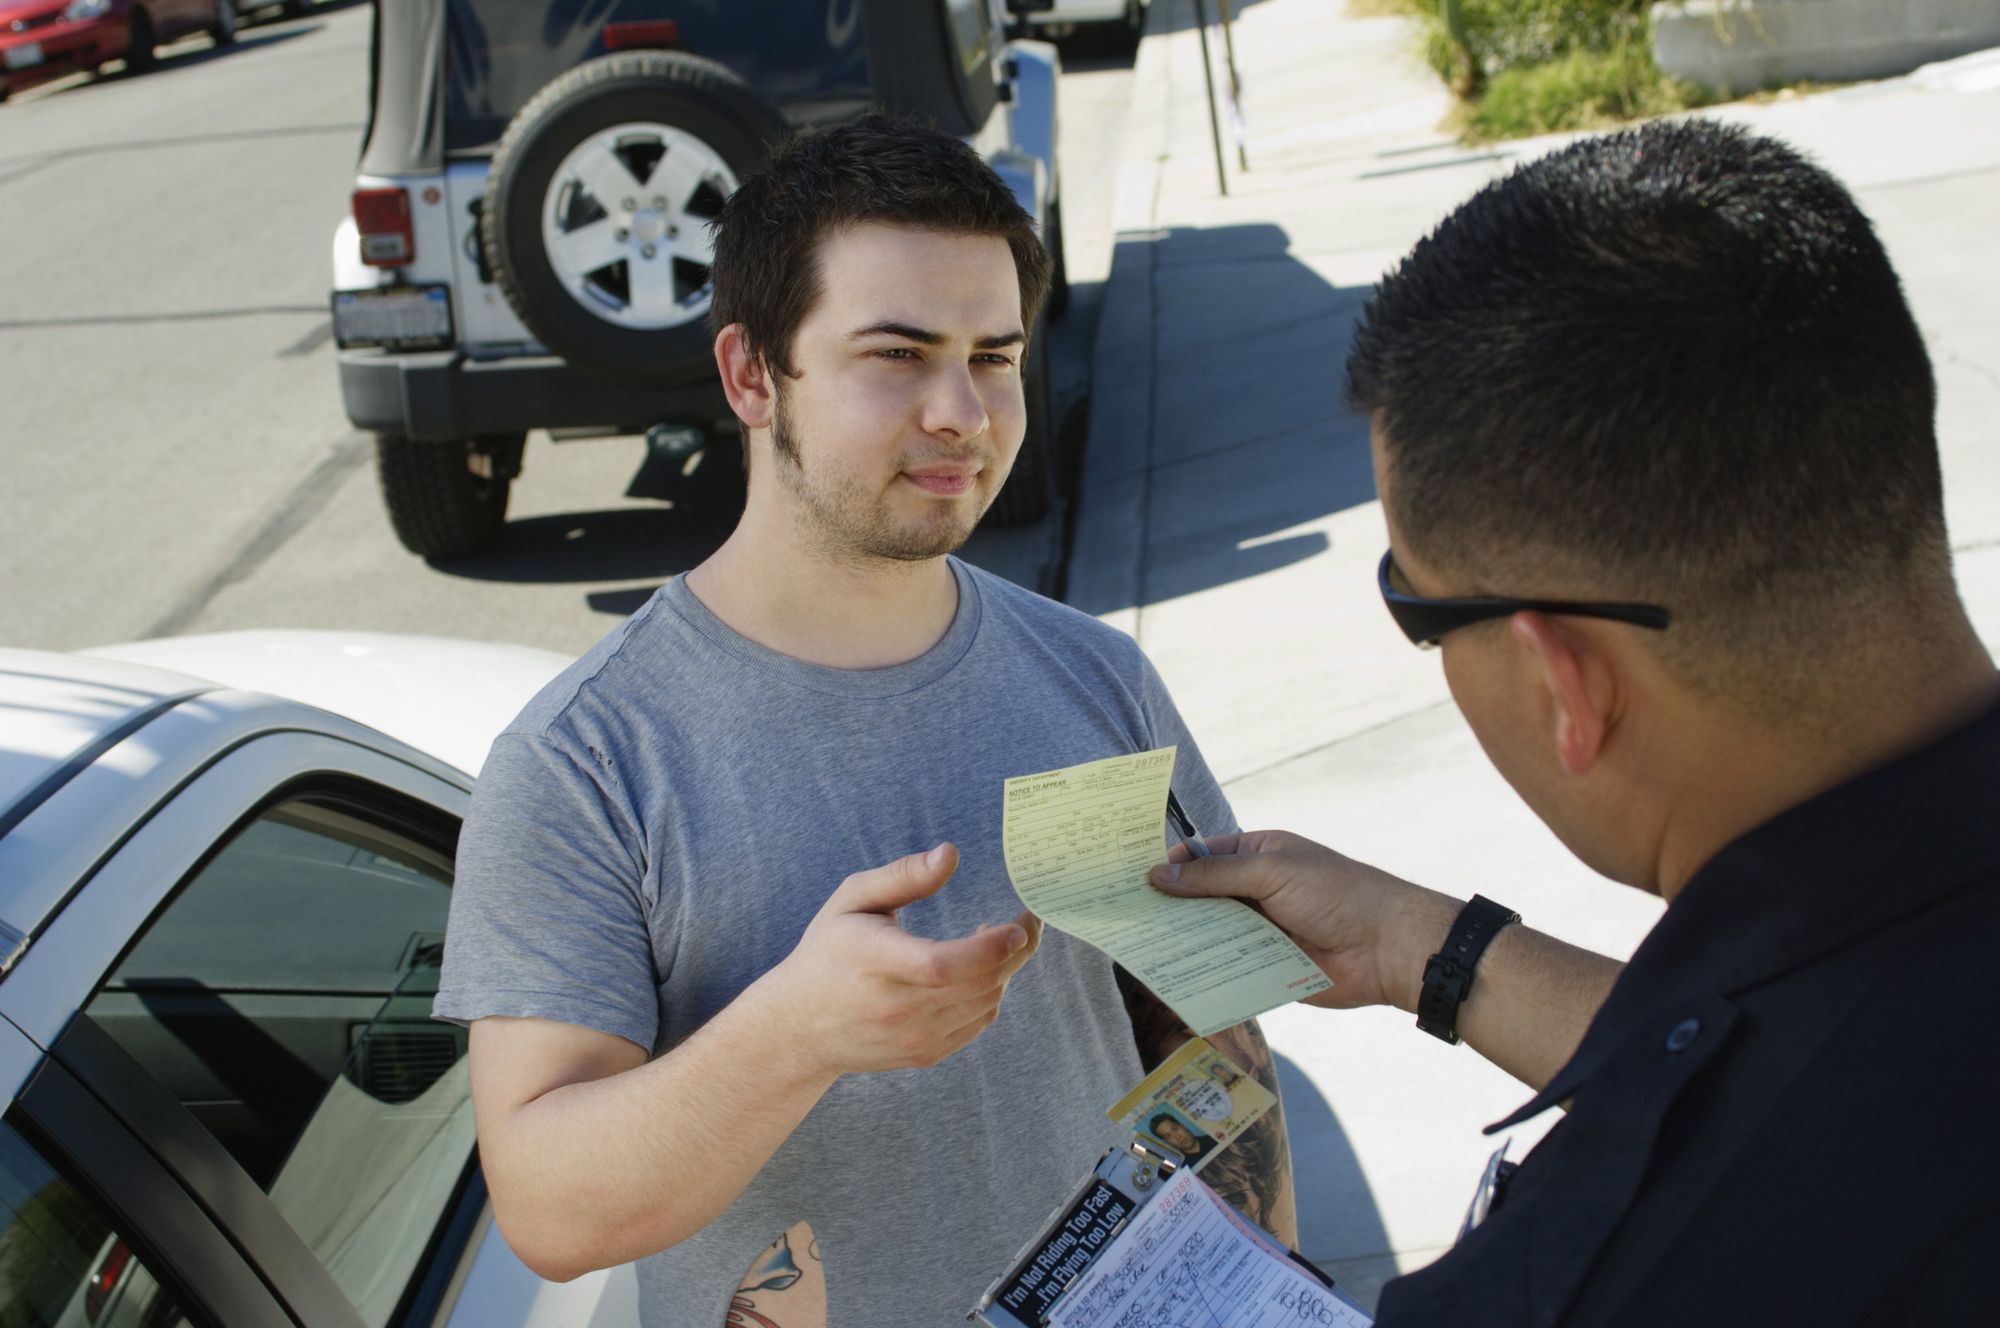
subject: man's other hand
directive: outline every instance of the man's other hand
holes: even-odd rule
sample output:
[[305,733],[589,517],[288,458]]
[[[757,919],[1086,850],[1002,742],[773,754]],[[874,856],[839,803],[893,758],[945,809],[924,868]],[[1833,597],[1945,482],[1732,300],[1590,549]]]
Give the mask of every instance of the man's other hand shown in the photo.
[[895,910],[936,893],[954,873],[959,859],[955,846],[943,845],[846,878],[809,925],[796,948],[767,978],[799,1033],[795,1045],[821,1070],[832,1074],[934,1066],[965,1046],[996,1019],[1007,983],[1031,957],[1040,942],[1041,922],[1026,911],[1006,924],[982,926],[969,935],[949,940],[925,939],[901,930]]
[[1253,905],[1290,935],[1335,984],[1306,1002],[1334,1009],[1391,1004],[1413,1011],[1425,958],[1438,947],[1456,914],[1456,901],[1359,862],[1305,838],[1282,831],[1255,831],[1214,837],[1206,841],[1214,856],[1200,860],[1177,844],[1166,865],[1153,869],[1152,884],[1163,892],[1182,897],[1233,896]]

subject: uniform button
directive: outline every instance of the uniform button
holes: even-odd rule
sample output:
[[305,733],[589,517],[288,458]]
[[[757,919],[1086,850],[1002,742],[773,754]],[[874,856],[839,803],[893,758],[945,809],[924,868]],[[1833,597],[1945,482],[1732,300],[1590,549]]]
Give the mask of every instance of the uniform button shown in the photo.
[[1695,1041],[1701,1030],[1700,1022],[1694,1018],[1687,1018],[1674,1025],[1665,1039],[1665,1049],[1672,1053],[1682,1052]]

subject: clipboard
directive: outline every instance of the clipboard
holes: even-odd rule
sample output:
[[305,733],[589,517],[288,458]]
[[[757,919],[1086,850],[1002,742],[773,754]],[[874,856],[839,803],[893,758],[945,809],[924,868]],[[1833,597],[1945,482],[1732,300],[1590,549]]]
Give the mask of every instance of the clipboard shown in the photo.
[[[1103,1255],[1111,1251],[1132,1221],[1184,1166],[1182,1155],[1160,1141],[1142,1133],[1125,1146],[1111,1148],[1053,1212],[1040,1231],[984,1293],[966,1317],[992,1328],[1044,1328],[1064,1297]],[[1284,1254],[1335,1297],[1340,1295],[1327,1275],[1291,1250]]]

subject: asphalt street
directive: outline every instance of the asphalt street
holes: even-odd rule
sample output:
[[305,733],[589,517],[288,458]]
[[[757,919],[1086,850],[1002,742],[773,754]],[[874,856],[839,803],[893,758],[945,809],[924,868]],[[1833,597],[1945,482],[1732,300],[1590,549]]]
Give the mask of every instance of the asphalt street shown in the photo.
[[[80,76],[19,95],[0,108],[0,410],[10,474],[0,493],[0,643],[66,649],[155,636],[256,627],[324,627],[400,631],[584,650],[672,575],[700,560],[732,526],[731,451],[661,501],[624,496],[645,452],[639,438],[556,443],[532,434],[502,549],[436,569],[400,548],[381,509],[369,438],[350,429],[341,408],[327,308],[332,232],[347,207],[366,110],[369,6],[340,0],[303,19],[248,26],[233,49],[216,50],[201,36],[164,51],[159,69],[142,77]],[[1061,85],[1062,194],[1073,305],[1050,334],[1059,413],[1078,443],[1098,306],[1110,262],[1112,191],[1131,78],[1130,58],[1079,57]],[[1038,528],[978,534],[968,555],[1032,586],[1058,588],[1065,508]]]

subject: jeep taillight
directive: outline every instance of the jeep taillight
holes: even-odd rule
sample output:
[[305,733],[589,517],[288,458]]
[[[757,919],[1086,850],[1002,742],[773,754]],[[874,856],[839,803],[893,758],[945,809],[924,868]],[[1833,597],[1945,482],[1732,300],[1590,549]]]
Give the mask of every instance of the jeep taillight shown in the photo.
[[414,237],[408,194],[400,187],[356,189],[352,195],[352,211],[358,228],[363,263],[377,266],[399,266],[414,260]]
[[629,20],[605,24],[603,31],[605,49],[610,52],[640,49],[676,49],[681,46],[677,20]]

